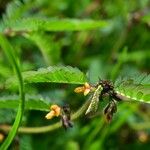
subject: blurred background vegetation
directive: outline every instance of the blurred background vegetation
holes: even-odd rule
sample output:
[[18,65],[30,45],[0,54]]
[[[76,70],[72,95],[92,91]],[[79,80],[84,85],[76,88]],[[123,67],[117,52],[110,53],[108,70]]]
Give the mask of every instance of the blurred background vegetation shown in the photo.
[[[91,83],[97,82],[99,77],[102,79],[109,79],[113,81],[120,75],[127,76],[136,73],[149,72],[150,68],[150,0],[73,0],[22,0],[18,1],[8,0],[0,0],[0,15],[1,19],[17,19],[25,17],[71,18],[101,20],[106,20],[110,23],[103,28],[85,31],[53,32],[41,32],[38,37],[36,34],[28,38],[17,36],[9,38],[16,50],[15,52],[18,57],[22,71],[35,70],[42,67],[46,67],[52,65],[69,65],[78,68],[87,74]],[[34,135],[26,134],[17,134],[14,141],[9,149],[32,150],[45,150],[52,149],[56,150],[60,148],[66,150],[96,150],[107,149],[111,150],[126,149],[141,149],[148,150],[150,147],[150,105],[146,104],[128,103],[124,104],[119,104],[118,111],[110,124],[106,124],[101,114],[96,115],[94,118],[86,118],[83,116],[74,122],[74,127],[66,131],[62,128],[47,133]],[[69,103],[74,113],[88,98],[72,93],[76,85],[36,84],[25,89],[26,94],[37,95],[44,97],[48,102],[53,100],[55,103],[62,104]],[[17,94],[17,89],[4,90],[3,86],[6,79],[12,76],[13,71],[1,49],[0,50],[0,96],[12,94]],[[40,111],[27,111],[24,115],[23,120],[21,125],[34,127],[52,124],[58,120],[45,120],[45,113]],[[15,110],[7,109],[0,109],[0,124],[13,124],[16,112]],[[1,132],[0,133],[5,135],[7,133]]]

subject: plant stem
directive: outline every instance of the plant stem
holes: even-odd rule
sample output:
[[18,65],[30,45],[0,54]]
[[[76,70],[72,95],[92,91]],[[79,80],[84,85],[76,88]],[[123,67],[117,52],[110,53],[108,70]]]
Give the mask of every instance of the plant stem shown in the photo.
[[8,59],[10,62],[15,71],[18,78],[19,84],[20,101],[16,117],[13,125],[11,129],[10,127],[10,131],[6,139],[3,143],[1,147],[0,148],[2,150],[7,150],[17,132],[17,130],[21,121],[24,109],[25,97],[24,93],[23,80],[19,66],[17,62],[14,54],[14,50],[12,46],[6,38],[6,37],[1,34],[0,35],[0,44],[2,48],[6,54],[8,58]]
[[[43,133],[52,131],[61,127],[61,122],[59,122],[52,125],[39,127],[19,127],[18,131],[19,133],[34,134]],[[81,116],[85,111],[89,105],[90,103],[89,99],[88,101],[85,102],[80,109],[75,112],[71,117],[72,120],[75,120]],[[7,125],[0,125],[0,129],[4,131],[4,132],[8,132],[11,128],[11,126]]]
[[132,129],[137,130],[141,130],[150,129],[150,123],[149,122],[145,122],[143,123],[131,123],[129,124]]

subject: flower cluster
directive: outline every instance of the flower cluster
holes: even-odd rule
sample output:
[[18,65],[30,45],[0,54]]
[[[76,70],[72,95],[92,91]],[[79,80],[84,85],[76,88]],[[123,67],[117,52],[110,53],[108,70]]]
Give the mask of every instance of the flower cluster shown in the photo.
[[84,85],[79,87],[75,88],[74,92],[77,93],[84,93],[84,97],[85,96],[95,89],[95,88],[88,83],[86,82]]
[[51,119],[56,116],[56,117],[60,116],[61,112],[61,108],[57,105],[52,105],[50,108],[50,112],[44,117],[47,119]]
[[[121,100],[121,99],[114,90],[114,88],[111,82],[106,80],[100,80],[97,85],[91,85],[88,83],[87,82],[82,86],[75,88],[74,92],[77,93],[83,93],[84,95],[85,96],[90,93],[93,93],[90,95],[92,95],[90,99],[91,101],[89,105],[85,114],[91,114],[96,113],[98,107],[99,101],[101,98],[102,100],[104,96],[108,96],[109,100],[109,102],[104,109],[104,114],[107,122],[109,122],[111,121],[114,114],[117,110],[117,107],[116,102]],[[56,116],[57,117],[61,116],[62,126],[66,129],[73,126],[72,122],[71,121],[71,111],[69,105],[59,106],[55,104],[50,107],[50,111],[46,116],[45,115],[46,119],[51,119]]]
[[66,129],[73,126],[72,122],[71,121],[71,111],[69,105],[65,105],[61,107],[55,104],[56,105],[52,105],[50,108],[50,112],[44,117],[47,119],[52,119],[54,117],[59,117],[60,115],[62,123],[62,124],[65,129]]

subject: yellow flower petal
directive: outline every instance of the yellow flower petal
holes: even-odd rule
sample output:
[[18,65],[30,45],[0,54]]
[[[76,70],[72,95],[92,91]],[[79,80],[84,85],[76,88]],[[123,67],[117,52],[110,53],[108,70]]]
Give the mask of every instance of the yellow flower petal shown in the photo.
[[75,88],[74,92],[77,93],[82,93],[83,91],[85,97],[89,92],[90,92],[92,88],[89,83],[86,82],[84,85],[84,86],[79,87]]
[[90,91],[90,89],[86,89],[84,92],[84,96],[86,96]]
[[85,90],[84,86],[80,87],[75,88],[74,92],[76,93],[80,93],[84,92],[84,88]]
[[2,133],[0,133],[0,143],[3,142],[4,138],[4,134]]
[[51,119],[55,116],[55,112],[54,111],[50,111],[45,117],[47,119]]
[[44,117],[47,119],[51,119],[56,116],[57,118],[61,113],[61,108],[57,105],[52,105],[50,108],[51,111]]
[[57,105],[52,105],[51,107],[51,111],[52,109],[55,113],[55,116],[59,117],[57,116],[59,116],[61,112],[61,108]]
[[86,82],[84,85],[86,89],[89,88],[90,90],[91,86],[89,85],[90,84]]

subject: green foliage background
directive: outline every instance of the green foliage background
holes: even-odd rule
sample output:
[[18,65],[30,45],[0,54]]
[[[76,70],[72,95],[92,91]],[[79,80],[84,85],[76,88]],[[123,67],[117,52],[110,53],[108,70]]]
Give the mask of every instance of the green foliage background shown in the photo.
[[[56,0],[52,1],[48,0],[4,0],[0,0],[0,34],[5,35],[12,46],[13,54],[22,74],[25,83],[24,90],[26,97],[25,111],[20,126],[36,127],[52,125],[60,119],[46,120],[45,117],[50,105],[55,103],[62,105],[69,102],[73,113],[79,109],[88,98],[74,93],[74,88],[87,81],[95,84],[100,76],[101,79],[109,79],[114,82],[122,76],[128,79],[130,77],[141,79],[139,74],[145,73],[149,73],[150,63],[150,4],[149,0],[128,0],[124,1],[114,0]],[[18,133],[15,137],[9,149],[32,150],[64,149],[69,150],[87,150],[109,149],[113,150],[124,149],[149,149],[150,143],[150,105],[143,103],[122,103],[118,105],[118,111],[110,124],[106,124],[102,112],[104,103],[100,102],[100,106],[98,114],[93,118],[86,118],[84,114],[74,121],[74,127],[66,131],[62,128],[45,133],[33,134]],[[9,62],[3,50],[7,42],[1,40],[0,57],[0,133],[6,137],[7,132],[1,129],[2,125],[12,125],[14,121],[19,103],[18,85],[18,81],[15,75],[14,68],[12,69],[13,62]],[[141,84],[139,88],[143,91],[142,86],[147,87],[145,100],[149,102],[149,88],[150,84],[148,76]],[[120,92],[128,91],[126,93],[130,91],[135,92],[140,89],[129,86],[123,85],[124,89]],[[9,49],[8,45],[5,49]]]

